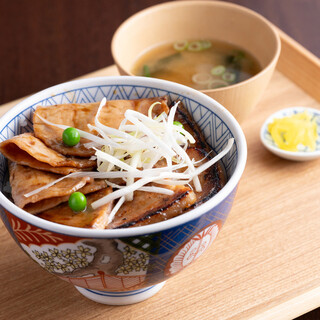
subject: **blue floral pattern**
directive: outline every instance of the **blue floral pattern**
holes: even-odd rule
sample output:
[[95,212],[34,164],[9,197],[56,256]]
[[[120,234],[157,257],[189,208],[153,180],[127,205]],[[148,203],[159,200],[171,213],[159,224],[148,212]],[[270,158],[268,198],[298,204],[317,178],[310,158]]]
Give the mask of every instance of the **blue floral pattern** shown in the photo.
[[[219,152],[226,146],[228,139],[233,137],[232,131],[216,112],[208,106],[198,102],[189,95],[179,94],[173,91],[160,89],[151,85],[128,85],[125,80],[121,85],[121,80],[117,80],[116,84],[103,84],[88,86],[81,83],[73,90],[64,90],[62,85],[57,88],[47,89],[45,93],[39,94],[30,99],[30,103],[22,108],[17,108],[15,115],[0,128],[0,141],[10,138],[18,134],[32,130],[32,113],[38,105],[48,106],[65,103],[86,103],[99,101],[105,96],[108,100],[123,99],[135,99],[167,95],[171,101],[180,99],[202,130],[207,141],[213,148],[215,152]],[[114,272],[118,275],[129,275],[139,273],[145,274],[143,286],[148,286],[165,280],[165,270],[170,259],[181,246],[214,222],[218,221],[223,225],[231,208],[237,187],[217,206],[209,210],[201,216],[182,225],[155,233],[133,237],[121,238],[112,240],[122,243],[124,248],[123,257],[123,262]],[[90,264],[98,247],[96,238],[90,239],[93,244],[90,250],[81,244],[68,249],[59,249],[56,245],[47,248],[39,246],[31,250],[30,246],[23,245],[23,249],[33,256],[38,263],[49,271],[59,273],[71,272],[76,269],[86,269]],[[238,155],[237,144],[234,144],[230,152],[222,160],[227,176],[231,177],[237,165]],[[4,157],[0,154],[0,191],[4,187],[8,179],[7,172],[7,163]],[[13,233],[10,224],[6,223],[9,232]],[[96,83],[102,83],[102,79]]]

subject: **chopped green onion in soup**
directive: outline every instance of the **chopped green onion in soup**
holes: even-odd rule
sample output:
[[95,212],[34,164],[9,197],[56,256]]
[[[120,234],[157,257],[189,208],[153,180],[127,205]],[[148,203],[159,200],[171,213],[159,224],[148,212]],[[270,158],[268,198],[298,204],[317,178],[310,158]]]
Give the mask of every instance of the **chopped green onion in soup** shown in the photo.
[[195,52],[200,51],[202,50],[202,46],[200,41],[192,41],[194,42],[190,42],[188,46],[188,51],[190,51]]
[[222,75],[222,79],[226,81],[231,83],[232,81],[233,83],[236,78],[236,74],[231,72],[226,72]]
[[[251,55],[243,49],[229,43],[212,39],[183,39],[173,42],[161,44],[146,51],[136,62],[131,72],[136,75],[142,75],[171,81],[183,84],[194,88],[198,90],[207,90],[211,88],[232,85],[248,79],[258,73],[261,69],[258,61]],[[220,80],[225,81],[218,84],[213,81]]]
[[143,68],[143,76],[148,77],[150,77],[151,76],[150,71],[150,69],[148,65],[144,65]]
[[223,65],[219,65],[214,67],[213,67],[210,72],[211,72],[212,75],[217,75],[215,76],[221,75],[226,71],[226,67]]
[[188,47],[188,43],[189,45],[188,41],[184,40],[186,41],[178,41],[173,44],[174,49],[178,51],[182,51],[187,49]]

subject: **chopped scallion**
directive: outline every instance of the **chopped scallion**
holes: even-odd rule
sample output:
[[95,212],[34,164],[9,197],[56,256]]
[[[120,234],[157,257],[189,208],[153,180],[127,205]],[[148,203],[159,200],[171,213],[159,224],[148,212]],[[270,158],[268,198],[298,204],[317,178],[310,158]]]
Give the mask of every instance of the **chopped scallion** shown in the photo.
[[181,122],[177,121],[173,121],[173,124],[179,127],[184,128],[183,124]]
[[197,84],[203,85],[207,84],[212,80],[212,76],[208,73],[197,73],[192,76],[192,81]]
[[230,83],[234,81],[236,78],[236,74],[231,72],[227,72],[229,71],[225,72],[222,76],[222,79]]
[[207,40],[201,40],[200,42],[203,50],[211,48],[212,44],[211,41]]
[[187,51],[198,52],[196,51],[201,51],[202,49],[202,45],[200,41],[192,41],[194,42],[190,42],[187,49],[189,50]]
[[151,77],[150,70],[149,66],[148,65],[144,65],[143,68],[143,76],[147,77]]
[[183,51],[187,49],[188,47],[188,41],[184,40],[185,41],[178,41],[173,44],[174,49],[177,51]]
[[214,75],[218,76],[224,74],[225,70],[226,72],[226,67],[223,65],[220,65],[213,67],[210,72],[211,72],[212,75]]
[[215,89],[228,86],[229,85],[226,81],[220,80],[214,80],[208,83],[208,87],[206,88],[211,89]]

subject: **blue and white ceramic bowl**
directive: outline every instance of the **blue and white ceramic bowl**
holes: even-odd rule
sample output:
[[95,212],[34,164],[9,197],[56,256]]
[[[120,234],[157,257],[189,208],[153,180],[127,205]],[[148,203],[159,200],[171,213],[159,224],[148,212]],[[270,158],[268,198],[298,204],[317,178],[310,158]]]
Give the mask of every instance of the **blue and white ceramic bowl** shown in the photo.
[[[262,126],[260,132],[260,138],[263,145],[271,152],[280,157],[288,160],[299,161],[304,161],[313,160],[320,157],[320,110],[315,109],[306,107],[298,107],[293,107],[282,109],[268,117]],[[317,128],[318,138],[316,142],[316,148],[314,151],[310,151],[306,148],[302,148],[302,149],[296,152],[283,150],[279,148],[273,139],[268,129],[268,125],[273,122],[277,118],[281,118],[304,112],[307,111],[317,123]]]
[[7,161],[0,153],[0,211],[2,219],[10,234],[17,243],[32,259],[49,272],[74,285],[83,295],[95,301],[108,304],[128,304],[138,302],[148,298],[160,290],[166,280],[179,272],[199,257],[216,238],[228,215],[234,199],[238,183],[245,167],[247,152],[245,137],[238,123],[226,109],[209,97],[193,89],[174,83],[156,79],[123,76],[86,79],[61,84],[42,91],[28,98],[13,108],[0,119],[0,142],[23,132],[32,130],[31,120],[34,109],[39,105],[50,105],[73,102],[82,103],[100,101],[104,96],[108,99],[132,99],[168,95],[171,100],[181,99],[202,130],[209,143],[217,153],[224,148],[229,138],[233,137],[236,141],[231,150],[222,160],[228,179],[227,184],[217,195],[191,211],[172,219],[156,224],[126,229],[108,230],[98,230],[77,228],[58,224],[44,220],[28,213],[14,205],[5,195],[8,190]]

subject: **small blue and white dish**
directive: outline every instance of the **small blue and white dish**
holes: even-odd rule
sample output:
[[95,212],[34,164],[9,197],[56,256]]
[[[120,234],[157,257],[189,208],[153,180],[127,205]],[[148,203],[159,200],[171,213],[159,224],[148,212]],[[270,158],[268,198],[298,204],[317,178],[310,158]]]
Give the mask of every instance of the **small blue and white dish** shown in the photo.
[[[271,152],[280,157],[288,160],[299,161],[305,161],[312,160],[316,159],[320,157],[320,110],[312,108],[304,107],[296,106],[298,107],[292,107],[280,110],[268,117],[262,126],[260,132],[260,138],[263,145]],[[316,149],[313,151],[308,150],[308,148],[302,148],[296,152],[283,150],[279,148],[273,139],[268,129],[268,125],[274,121],[272,120],[285,117],[304,112],[307,111],[317,123],[317,129],[318,137],[316,143]]]

